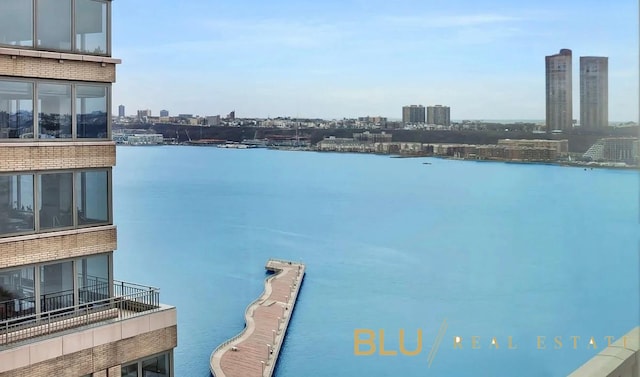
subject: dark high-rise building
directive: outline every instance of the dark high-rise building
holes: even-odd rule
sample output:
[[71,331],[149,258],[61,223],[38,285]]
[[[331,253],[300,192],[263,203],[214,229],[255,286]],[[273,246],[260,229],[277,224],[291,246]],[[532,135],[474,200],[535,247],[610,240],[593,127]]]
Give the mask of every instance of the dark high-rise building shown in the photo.
[[427,106],[427,123],[435,125],[450,126],[450,109],[448,106],[437,105],[433,106]]
[[160,117],[168,117],[169,115],[169,111],[165,110],[161,110],[160,113]]
[[608,126],[608,57],[580,57],[580,123],[582,128],[593,129],[602,128]]
[[118,110],[118,116],[121,118],[125,117],[125,106],[123,105],[119,105]]
[[403,113],[402,120],[404,124],[408,124],[425,123],[425,110],[424,106],[420,105],[412,105],[408,106],[403,106]]
[[572,52],[568,49],[561,49],[559,53],[545,57],[546,77],[546,122],[547,132],[554,130],[559,130],[566,131],[572,129]]

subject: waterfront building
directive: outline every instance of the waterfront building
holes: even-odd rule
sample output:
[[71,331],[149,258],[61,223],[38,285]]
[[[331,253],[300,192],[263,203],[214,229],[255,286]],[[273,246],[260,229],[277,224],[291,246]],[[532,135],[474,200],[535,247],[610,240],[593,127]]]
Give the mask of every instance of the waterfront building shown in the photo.
[[630,137],[622,137],[618,138],[604,138],[599,140],[595,143],[584,153],[583,157],[593,161],[622,162],[629,164],[636,164],[640,163],[640,141],[638,138]]
[[566,131],[570,130],[573,126],[572,111],[572,52],[568,49],[563,49],[557,54],[545,57],[546,77],[546,122],[547,132],[551,132],[555,130]]
[[408,106],[404,106],[402,114],[402,122],[405,124],[410,124],[425,123],[425,110],[424,106],[420,105],[412,105]]
[[161,110],[160,113],[160,117],[169,117],[169,111],[165,110]]
[[353,138],[355,141],[368,143],[383,142],[391,142],[392,138],[392,134],[387,134],[386,132],[376,133],[371,133],[367,131],[362,133],[354,133]]
[[125,106],[123,105],[119,105],[118,110],[118,117],[120,118],[124,118],[126,116],[125,113]]
[[450,125],[450,109],[448,106],[437,105],[433,106],[427,106],[427,124],[434,125],[439,125],[447,127],[451,126]]
[[608,57],[580,57],[580,122],[581,128],[590,129],[594,129],[603,128],[608,126]]
[[116,161],[116,147],[111,138],[111,92],[118,60],[111,57],[111,0],[3,0],[0,15],[0,376],[173,376],[173,350],[177,344],[176,309],[159,303],[159,289],[115,280],[113,257],[117,242],[112,206],[112,169]]
[[147,109],[148,110],[138,110],[137,113],[137,120],[143,122],[147,120],[147,118],[151,117],[152,115],[151,110]]
[[515,147],[530,148],[554,149],[557,156],[560,157],[568,156],[569,152],[568,139],[558,140],[532,139],[498,139],[498,145]]

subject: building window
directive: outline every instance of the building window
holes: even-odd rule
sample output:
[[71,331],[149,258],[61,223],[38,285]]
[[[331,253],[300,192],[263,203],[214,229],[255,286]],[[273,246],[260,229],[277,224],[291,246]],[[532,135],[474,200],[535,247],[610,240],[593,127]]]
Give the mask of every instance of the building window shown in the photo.
[[86,138],[103,139],[108,137],[107,100],[107,88],[104,86],[98,86],[76,85],[77,138]]
[[25,267],[14,269],[4,270],[0,271],[0,322],[15,317],[31,315],[35,313],[35,290],[34,267]]
[[[20,268],[0,269],[0,321],[10,320],[46,312],[73,309],[77,299],[79,304],[91,303],[95,305],[111,296],[112,277],[110,268],[111,262],[111,253],[105,253],[74,260],[68,260],[54,263],[30,265]],[[77,271],[77,280],[74,279],[74,271]]]
[[34,215],[34,182],[33,175],[9,175],[0,177],[0,235],[18,233],[31,232],[35,230]]
[[125,365],[122,366],[121,371],[121,377],[168,377],[172,376],[171,369],[171,353],[165,353]]
[[40,266],[40,311],[44,312],[73,307],[74,303],[73,270],[73,261],[64,262]]
[[104,1],[86,0],[75,0],[75,50],[82,53],[105,55],[107,52],[107,5]]
[[[110,122],[108,114],[110,96],[109,85],[102,85],[98,84],[88,85],[78,83],[60,84],[49,81],[33,80],[4,80],[0,77],[0,139],[60,139],[67,140],[72,138],[89,139],[110,139]],[[34,85],[37,98],[34,102]],[[34,113],[39,115],[34,119]]]
[[0,139],[15,138],[33,138],[33,83],[16,81],[0,81]]
[[76,193],[77,197],[76,204],[78,212],[78,226],[102,223],[107,223],[109,219],[108,190],[108,173],[105,171],[91,171],[77,173],[76,180]]
[[0,9],[3,9],[0,13],[0,44],[15,46],[24,46],[33,47],[33,5],[32,1],[16,0],[0,0]]
[[12,236],[73,227],[77,228],[111,224],[110,189],[111,185],[109,169],[97,169],[73,172],[42,173],[33,175],[27,174],[8,174],[0,175],[0,237]]
[[78,272],[78,280],[79,304],[103,300],[109,297],[109,255],[98,255],[79,260],[77,268]]
[[[71,0],[37,0],[36,4],[37,8],[36,22],[37,32],[37,47],[46,49],[70,51],[72,47],[71,40],[71,31],[72,27],[71,18]],[[26,0],[17,0],[21,2]]]
[[39,217],[40,229],[64,228],[73,226],[72,206],[73,194],[73,173],[55,173],[53,174],[43,174],[39,176],[38,184],[39,184],[38,194],[39,204]]
[[60,138],[67,139],[72,137],[71,94],[71,85],[59,84],[38,84],[38,101],[39,117],[38,121],[39,127],[39,138]]
[[[110,1],[102,0],[0,0],[0,45],[37,48],[45,50],[64,51],[109,56],[110,8]],[[35,39],[34,36],[34,22],[35,24]]]

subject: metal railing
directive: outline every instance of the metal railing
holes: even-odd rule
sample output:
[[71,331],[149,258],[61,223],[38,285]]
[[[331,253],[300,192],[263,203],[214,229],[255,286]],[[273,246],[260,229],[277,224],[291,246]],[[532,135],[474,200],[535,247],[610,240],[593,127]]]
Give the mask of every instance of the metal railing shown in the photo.
[[114,295],[106,298],[55,309],[38,313],[8,319],[0,322],[0,346],[11,344],[23,340],[94,323],[109,320],[121,320],[136,316],[140,313],[160,309],[159,294],[159,289],[118,281],[114,281],[113,289]]

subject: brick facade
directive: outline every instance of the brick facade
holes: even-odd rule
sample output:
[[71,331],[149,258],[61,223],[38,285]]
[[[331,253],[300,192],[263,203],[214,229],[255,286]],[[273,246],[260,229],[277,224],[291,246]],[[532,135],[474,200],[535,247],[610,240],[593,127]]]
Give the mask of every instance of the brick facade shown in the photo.
[[0,373],[0,377],[32,377],[71,376],[77,377],[86,375],[116,377],[120,376],[120,366],[158,353],[169,351],[177,346],[177,328],[175,325],[125,339],[62,356],[35,364],[30,366],[12,370],[4,373]]
[[[95,61],[72,60],[58,59],[45,59],[36,57],[8,55],[0,55],[0,76],[11,76],[46,79],[54,79],[111,83],[115,82],[116,74],[115,64],[111,63],[103,63]],[[59,54],[62,58],[66,54]]]
[[46,262],[113,251],[117,248],[117,235],[115,226],[107,226],[103,227],[89,228],[74,230],[15,237],[0,240],[0,269],[9,267]]
[[26,143],[0,143],[0,173],[5,172],[30,171],[59,169],[96,168],[116,166],[116,146],[111,140],[104,142],[64,142],[38,143],[34,142]]

